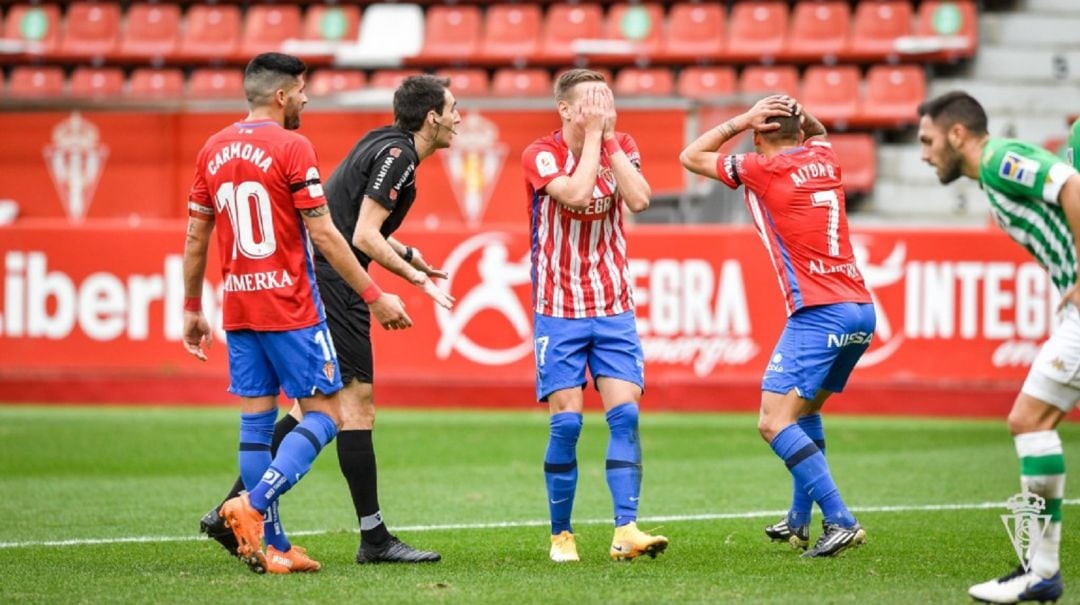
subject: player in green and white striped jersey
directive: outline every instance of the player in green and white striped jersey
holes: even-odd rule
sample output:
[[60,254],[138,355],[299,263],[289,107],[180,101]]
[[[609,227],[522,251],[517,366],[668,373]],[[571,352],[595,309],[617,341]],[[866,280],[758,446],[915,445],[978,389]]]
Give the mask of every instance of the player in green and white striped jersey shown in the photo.
[[[1050,514],[1050,522],[1042,539],[1033,539],[1025,563],[1006,576],[970,587],[969,594],[976,599],[994,603],[1015,603],[1025,601],[1057,601],[1063,590],[1059,560],[1061,532],[1061,506],[1064,494],[1065,472],[1062,444],[1056,427],[1080,398],[1080,290],[1077,286],[1077,250],[1075,234],[1080,234],[1080,176],[1075,168],[1039,146],[1016,140],[989,137],[985,111],[976,100],[964,92],[951,92],[919,105],[919,136],[923,160],[934,166],[942,183],[949,183],[962,176],[978,180],[987,195],[994,219],[1010,237],[1028,250],[1047,271],[1062,297],[1063,320],[1040,350],[1007,419],[1021,465],[1021,487],[1045,499],[1044,514]],[[1080,146],[1080,128],[1074,124],[1069,148]]]

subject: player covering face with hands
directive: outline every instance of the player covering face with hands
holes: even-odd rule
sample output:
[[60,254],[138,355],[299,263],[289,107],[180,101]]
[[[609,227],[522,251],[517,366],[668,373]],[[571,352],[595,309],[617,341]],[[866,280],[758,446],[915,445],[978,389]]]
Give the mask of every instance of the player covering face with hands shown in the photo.
[[639,403],[644,387],[644,356],[636,330],[623,222],[624,211],[639,212],[649,207],[651,190],[641,171],[641,157],[632,136],[616,130],[617,115],[612,94],[602,75],[587,69],[571,69],[560,76],[555,87],[556,106],[561,120],[561,128],[532,142],[523,153],[522,163],[526,178],[532,247],[533,297],[537,400],[550,408],[549,438],[544,458],[544,472],[551,520],[550,559],[562,563],[580,560],[570,519],[577,488],[577,443],[582,427],[586,371],[600,394],[610,435],[604,468],[613,503],[615,528],[608,555],[615,560],[631,560],[643,555],[656,556],[667,547],[668,539],[639,530],[636,524],[642,477],[642,454],[638,430]]
[[[774,95],[759,100],[750,110],[704,133],[681,153],[680,160],[689,171],[718,180],[730,188],[744,187],[747,207],[777,274],[789,318],[767,366],[762,383],[759,432],[794,477],[792,506],[785,518],[765,529],[766,536],[804,550],[809,547],[811,511],[816,501],[824,516],[820,538],[804,555],[810,557],[832,556],[865,542],[866,533],[843,502],[825,458],[825,437],[820,411],[829,395],[842,391],[856,363],[870,345],[876,322],[873,304],[854,259],[848,233],[840,166],[822,125],[790,96]],[[751,129],[756,152],[725,155],[719,148],[738,133]]]

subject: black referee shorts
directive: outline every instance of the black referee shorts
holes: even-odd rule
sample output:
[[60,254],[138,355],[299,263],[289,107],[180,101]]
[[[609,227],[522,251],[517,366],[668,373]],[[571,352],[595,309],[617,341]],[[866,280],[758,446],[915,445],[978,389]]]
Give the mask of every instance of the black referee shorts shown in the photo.
[[326,311],[328,327],[337,355],[342,377],[343,384],[348,385],[354,378],[363,383],[373,383],[373,356],[370,335],[371,316],[368,306],[352,288],[337,273],[327,262],[317,261],[315,264],[318,289]]

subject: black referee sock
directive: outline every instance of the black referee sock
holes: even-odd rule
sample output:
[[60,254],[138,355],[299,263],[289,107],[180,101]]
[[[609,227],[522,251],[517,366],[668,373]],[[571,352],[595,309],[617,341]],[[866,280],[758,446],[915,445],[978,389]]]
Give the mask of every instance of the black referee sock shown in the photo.
[[[299,424],[299,421],[288,413],[275,423],[274,433],[271,444],[271,456],[276,455],[279,445],[288,433]],[[238,496],[245,488],[242,478],[238,477],[225,500],[228,500]]]
[[349,430],[339,432],[337,439],[337,449],[340,468],[349,486],[361,531],[362,541],[371,544],[382,544],[391,536],[382,520],[378,502],[376,461],[371,430]]

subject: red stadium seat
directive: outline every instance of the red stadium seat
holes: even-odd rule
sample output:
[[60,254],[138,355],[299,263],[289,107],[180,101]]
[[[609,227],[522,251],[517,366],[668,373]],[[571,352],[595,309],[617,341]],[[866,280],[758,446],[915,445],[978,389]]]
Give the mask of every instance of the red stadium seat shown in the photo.
[[895,127],[918,122],[917,107],[926,97],[926,84],[925,73],[922,67],[914,65],[891,66],[885,65],[876,65],[867,72],[867,90],[859,120],[873,126],[886,127]]
[[787,48],[783,55],[790,60],[802,61],[829,62],[833,61],[847,48],[850,25],[850,10],[847,1],[832,0],[823,2],[803,0],[796,5],[791,21],[791,27]]
[[915,35],[922,39],[915,50],[928,53],[938,58],[947,59],[973,56],[976,47],[978,32],[977,11],[974,2],[963,0],[926,0],[920,4],[916,25]]
[[129,59],[146,59],[163,57],[174,52],[179,42],[180,22],[180,10],[177,4],[137,3],[127,8],[125,33],[121,39],[118,53],[121,57]]
[[672,71],[668,68],[628,68],[621,69],[616,76],[613,91],[618,96],[670,96],[674,94],[674,77]]
[[426,16],[424,44],[421,53],[420,60],[448,63],[458,63],[466,61],[477,53],[480,47],[481,29],[481,16],[479,8],[475,6],[460,6],[438,5],[430,8]]
[[544,97],[552,95],[552,82],[548,71],[544,69],[508,69],[497,70],[493,78],[491,92],[493,96],[506,97]]
[[910,0],[863,0],[856,5],[849,56],[856,59],[867,60],[881,60],[895,57],[897,52],[895,45],[898,38],[911,35],[913,14]]
[[778,56],[785,47],[788,28],[788,5],[784,2],[768,0],[764,1],[739,3],[734,6],[731,17],[731,26],[726,55],[736,60],[757,61]]
[[504,63],[512,62],[524,64],[536,54],[539,47],[541,16],[539,6],[532,4],[514,5],[494,4],[487,9],[480,55],[488,61]]
[[20,66],[13,69],[11,75],[7,93],[9,97],[20,98],[55,98],[64,95],[64,74],[61,68],[53,66],[47,67],[36,67]]
[[546,60],[565,61],[580,53],[575,53],[574,42],[580,39],[601,39],[603,32],[602,22],[603,18],[601,6],[595,4],[555,4],[549,9],[543,30],[541,53]]
[[178,99],[183,96],[184,86],[184,79],[183,72],[179,69],[172,68],[168,69],[140,68],[133,71],[129,80],[128,96],[132,98],[145,99]]
[[380,89],[396,90],[405,78],[422,73],[416,70],[378,70],[372,74],[369,84],[369,88]]
[[333,42],[353,42],[357,40],[360,22],[360,13],[359,8],[353,5],[323,5],[319,4],[310,6],[305,14],[301,33],[303,40]]
[[120,8],[118,4],[106,2],[75,2],[69,6],[66,14],[64,32],[58,48],[58,54],[69,57],[90,58],[102,57],[114,51],[119,40]]
[[726,27],[726,13],[723,7],[717,3],[703,4],[678,3],[672,6],[668,22],[668,30],[664,42],[662,53],[666,60],[677,61],[696,61],[702,58],[718,58],[723,53]]
[[846,134],[830,134],[828,140],[837,154],[840,164],[844,188],[847,193],[863,194],[872,191],[876,178],[876,157],[875,144],[872,135],[866,134]]
[[9,11],[3,32],[4,38],[11,40],[18,40],[30,46],[32,52],[47,54],[54,52],[57,46],[60,30],[60,8],[54,4],[34,5],[19,4],[12,7]]
[[78,67],[71,75],[69,86],[69,94],[74,97],[117,97],[123,95],[124,77],[123,71],[118,68],[102,68]]
[[791,66],[764,67],[760,66],[751,66],[744,69],[740,78],[739,90],[744,94],[763,95],[778,93],[787,94],[791,96],[797,96],[799,87],[799,78],[797,70]]
[[213,99],[244,99],[243,80],[243,72],[238,69],[220,69],[204,68],[194,70],[190,76],[188,88],[188,97],[192,98]]
[[300,35],[300,8],[294,5],[253,5],[247,9],[239,53],[245,61],[260,53],[280,51],[283,41],[291,39],[298,39]]
[[483,69],[446,69],[436,72],[437,76],[450,78],[450,88],[456,98],[471,97],[484,97],[490,95],[490,86],[487,74]]
[[635,49],[631,54],[637,56],[654,56],[659,53],[663,39],[664,21],[663,7],[659,3],[631,4],[620,3],[611,6],[604,26],[604,38],[627,41],[635,44]]
[[306,88],[307,93],[313,97],[328,96],[336,93],[362,90],[366,85],[366,77],[364,72],[358,70],[338,69],[320,69],[313,74]]
[[853,66],[828,67],[824,66],[810,66],[804,75],[799,100],[812,114],[824,123],[844,126],[857,117],[859,106],[859,96],[860,75],[858,69]]
[[677,86],[678,94],[683,97],[696,100],[705,100],[734,95],[736,87],[736,76],[733,67],[687,67],[679,74]]
[[240,31],[240,11],[236,5],[208,5],[198,4],[191,6],[187,13],[185,30],[180,43],[179,52],[185,59],[193,61],[228,58],[234,55],[238,47]]

